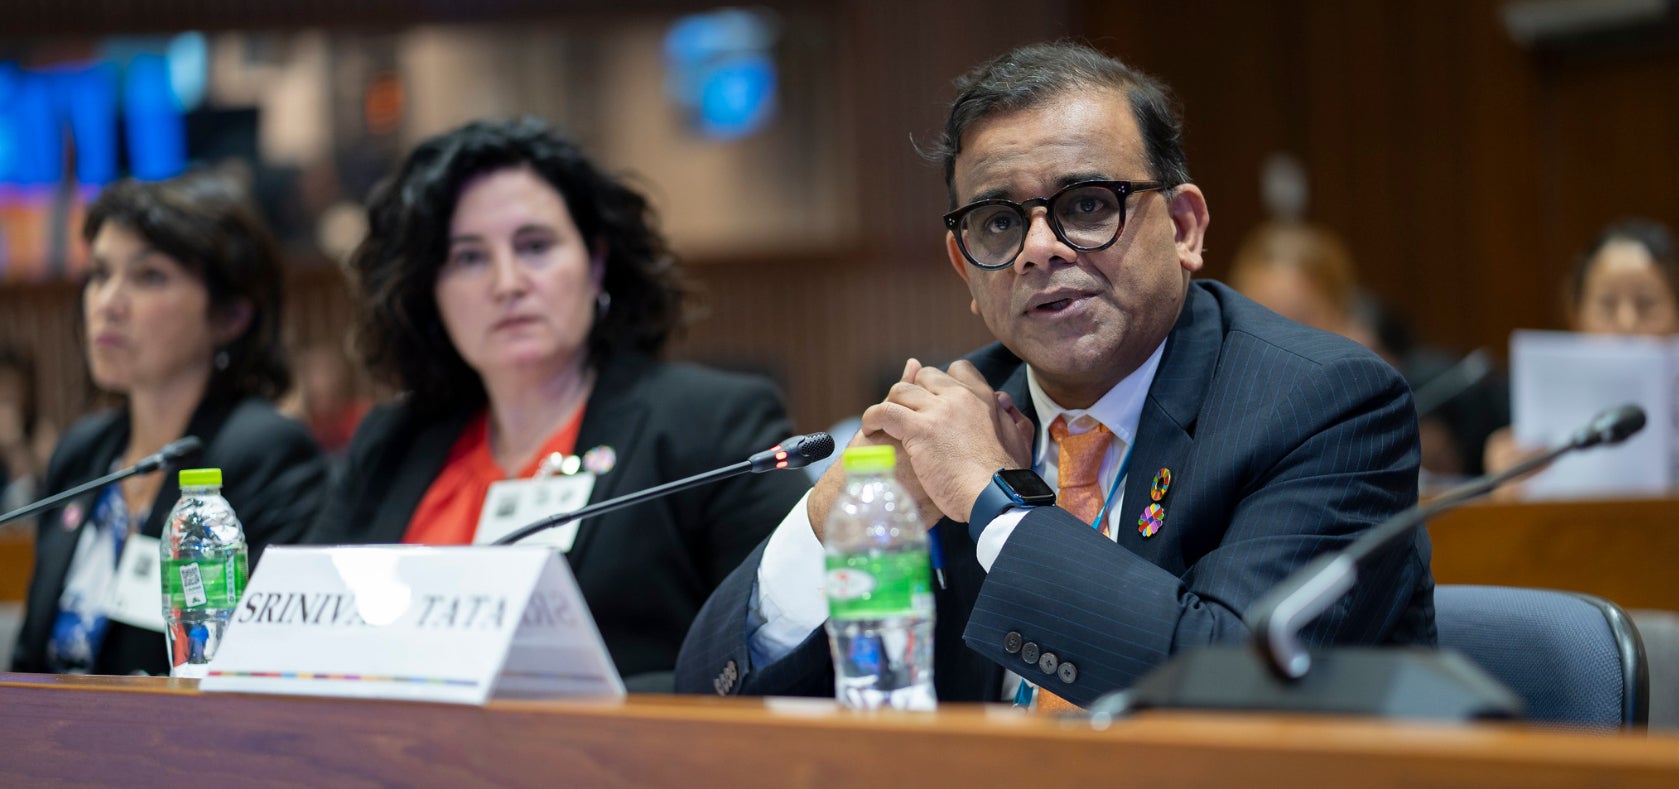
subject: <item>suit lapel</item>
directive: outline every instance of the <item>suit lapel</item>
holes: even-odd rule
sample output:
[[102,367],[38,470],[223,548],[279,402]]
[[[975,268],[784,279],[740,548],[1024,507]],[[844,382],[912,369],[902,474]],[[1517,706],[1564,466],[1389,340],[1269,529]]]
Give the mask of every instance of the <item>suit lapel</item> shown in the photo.
[[[618,353],[605,365],[588,400],[574,452],[579,455],[598,446],[611,447],[615,456],[614,470],[599,476],[588,501],[594,503],[634,491],[624,489],[629,475],[619,469],[631,468],[640,461],[638,455],[644,448],[640,439],[649,407],[638,384],[643,368],[651,362],[642,357]],[[585,519],[580,525],[572,548],[567,555],[573,563],[578,562],[590,546],[597,531],[595,519]]]
[[[1194,422],[1201,409],[1207,383],[1215,370],[1222,341],[1222,329],[1213,297],[1192,282],[1181,316],[1169,337],[1140,418],[1135,449],[1128,468],[1120,522],[1120,542],[1146,555],[1151,544],[1165,545],[1172,541],[1142,537],[1136,523],[1151,503],[1150,489],[1160,469],[1169,469],[1176,485],[1194,470],[1185,467],[1194,445]],[[1163,531],[1174,527],[1170,517],[1172,500],[1169,494],[1161,503],[1167,514]]]
[[425,493],[446,465],[450,452],[465,426],[478,412],[474,409],[429,422],[423,426],[398,462],[397,471],[389,477],[392,481],[388,489],[380,491],[365,485],[363,495],[377,496],[377,502],[372,509],[373,517],[366,533],[366,542],[376,544],[401,542],[412,517]]

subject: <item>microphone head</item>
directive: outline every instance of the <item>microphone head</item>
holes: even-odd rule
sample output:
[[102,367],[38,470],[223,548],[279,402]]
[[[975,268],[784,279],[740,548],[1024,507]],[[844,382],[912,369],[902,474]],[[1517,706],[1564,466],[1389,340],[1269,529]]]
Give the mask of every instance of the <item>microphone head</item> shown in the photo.
[[1611,445],[1616,444],[1635,434],[1645,426],[1647,419],[1645,411],[1637,404],[1625,404],[1601,412],[1575,435],[1574,442],[1579,449],[1604,444]]
[[202,442],[197,437],[188,436],[164,446],[156,452],[138,461],[134,466],[135,472],[142,474],[152,473],[178,462],[202,448]]
[[752,456],[748,461],[750,470],[756,473],[777,469],[791,469],[802,468],[815,461],[828,457],[834,451],[835,443],[832,437],[826,433],[819,432],[789,438],[776,446]]
[[200,450],[203,444],[196,436],[186,436],[161,448],[157,454],[164,463],[172,463]]
[[797,465],[792,467],[802,467],[810,463],[824,459],[830,456],[835,451],[835,440],[824,431],[795,437],[784,443],[784,447],[789,451],[790,458],[795,456],[799,458]]

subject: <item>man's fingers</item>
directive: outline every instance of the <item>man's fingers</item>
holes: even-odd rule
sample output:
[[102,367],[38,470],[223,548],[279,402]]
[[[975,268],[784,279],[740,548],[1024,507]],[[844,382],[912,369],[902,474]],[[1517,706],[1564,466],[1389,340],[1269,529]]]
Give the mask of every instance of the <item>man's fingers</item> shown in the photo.
[[930,367],[923,368],[916,377],[915,383],[938,395],[957,394],[965,391],[988,401],[990,400],[992,389],[981,374],[968,362],[960,360],[952,364],[949,372]]
[[997,391],[993,394],[999,407],[1012,424],[1018,426],[1021,422],[1030,422],[1014,403],[1011,396],[1005,392]]
[[917,359],[912,357],[907,360],[900,378],[900,382],[909,383],[914,381],[917,375],[923,366]]
[[988,394],[993,390],[982,374],[968,360],[958,360],[950,365],[948,375],[977,393]]
[[901,382],[893,385],[889,391],[885,402],[898,404],[917,411],[930,407],[937,400],[935,395],[917,384]]
[[862,414],[862,430],[867,433],[882,432],[901,442],[911,432],[911,422],[916,414],[912,409],[889,400],[869,407]]

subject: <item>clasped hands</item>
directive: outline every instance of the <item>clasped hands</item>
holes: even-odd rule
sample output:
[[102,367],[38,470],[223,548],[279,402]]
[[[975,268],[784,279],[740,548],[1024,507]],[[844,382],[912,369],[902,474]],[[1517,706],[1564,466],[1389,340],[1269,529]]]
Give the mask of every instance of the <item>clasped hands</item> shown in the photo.
[[[925,522],[930,526],[943,516],[958,522],[967,522],[974,502],[998,468],[1029,468],[1036,429],[1007,394],[993,390],[974,366],[965,360],[954,362],[946,372],[909,359],[899,382],[893,385],[884,401],[870,407],[862,414],[862,427],[849,446],[892,445],[898,450],[897,480],[916,500]],[[812,493],[810,508],[811,523],[820,539],[828,508],[844,485],[843,464],[833,464]]]

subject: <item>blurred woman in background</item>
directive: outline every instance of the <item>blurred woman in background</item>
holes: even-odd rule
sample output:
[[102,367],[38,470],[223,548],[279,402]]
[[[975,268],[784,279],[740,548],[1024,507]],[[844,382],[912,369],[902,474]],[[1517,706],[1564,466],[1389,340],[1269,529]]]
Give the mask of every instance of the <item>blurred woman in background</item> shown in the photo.
[[[242,194],[227,182],[207,175],[189,175],[163,182],[120,181],[107,187],[89,208],[82,235],[90,247],[90,269],[81,305],[90,374],[99,389],[121,396],[121,406],[83,418],[65,431],[53,454],[41,490],[53,493],[130,465],[185,435],[201,439],[203,450],[184,465],[222,468],[224,495],[242,520],[253,566],[265,546],[298,540],[315,516],[325,477],[325,463],[302,426],[277,414],[270,401],[285,389],[290,377],[280,342],[281,266],[272,237]],[[104,605],[117,580],[114,571],[124,550],[158,551],[157,540],[179,492],[174,472],[130,477],[41,514],[26,614],[13,659],[13,668],[20,671],[118,674],[167,672],[170,665],[158,617],[155,630],[108,619]]]
[[[312,538],[318,543],[473,543],[493,484],[533,478],[556,455],[596,502],[743,460],[788,436],[790,427],[777,391],[767,380],[654,360],[680,322],[685,286],[643,197],[597,168],[577,146],[537,120],[473,123],[422,143],[371,200],[368,237],[350,259],[359,299],[359,344],[367,366],[406,394],[367,415],[352,443],[345,472]],[[559,540],[611,655],[632,690],[669,690],[677,652],[692,620],[715,586],[767,536],[809,485],[801,474],[773,473],[738,477],[592,518]],[[498,489],[498,501],[517,512],[506,492],[536,489],[529,482]]]
[[[1602,230],[1577,259],[1567,285],[1566,311],[1571,330],[1585,334],[1662,337],[1679,334],[1679,257],[1671,233],[1664,225],[1647,219],[1631,218],[1617,221]],[[1503,471],[1544,449],[1518,446],[1509,428],[1494,432],[1485,443],[1484,464],[1488,473]],[[1522,495],[1518,485],[1510,485],[1495,494],[1508,500]]]
[[1663,225],[1646,219],[1625,219],[1604,229],[1578,260],[1570,280],[1568,313],[1574,331],[1592,334],[1610,334],[1664,337],[1679,333],[1679,260],[1670,231]]
[[[26,505],[36,498],[40,474],[45,465],[46,454],[37,450],[43,438],[38,412],[37,382],[33,360],[24,350],[0,345],[0,513],[6,513]],[[0,531],[26,528],[34,523],[33,518],[0,525]]]

